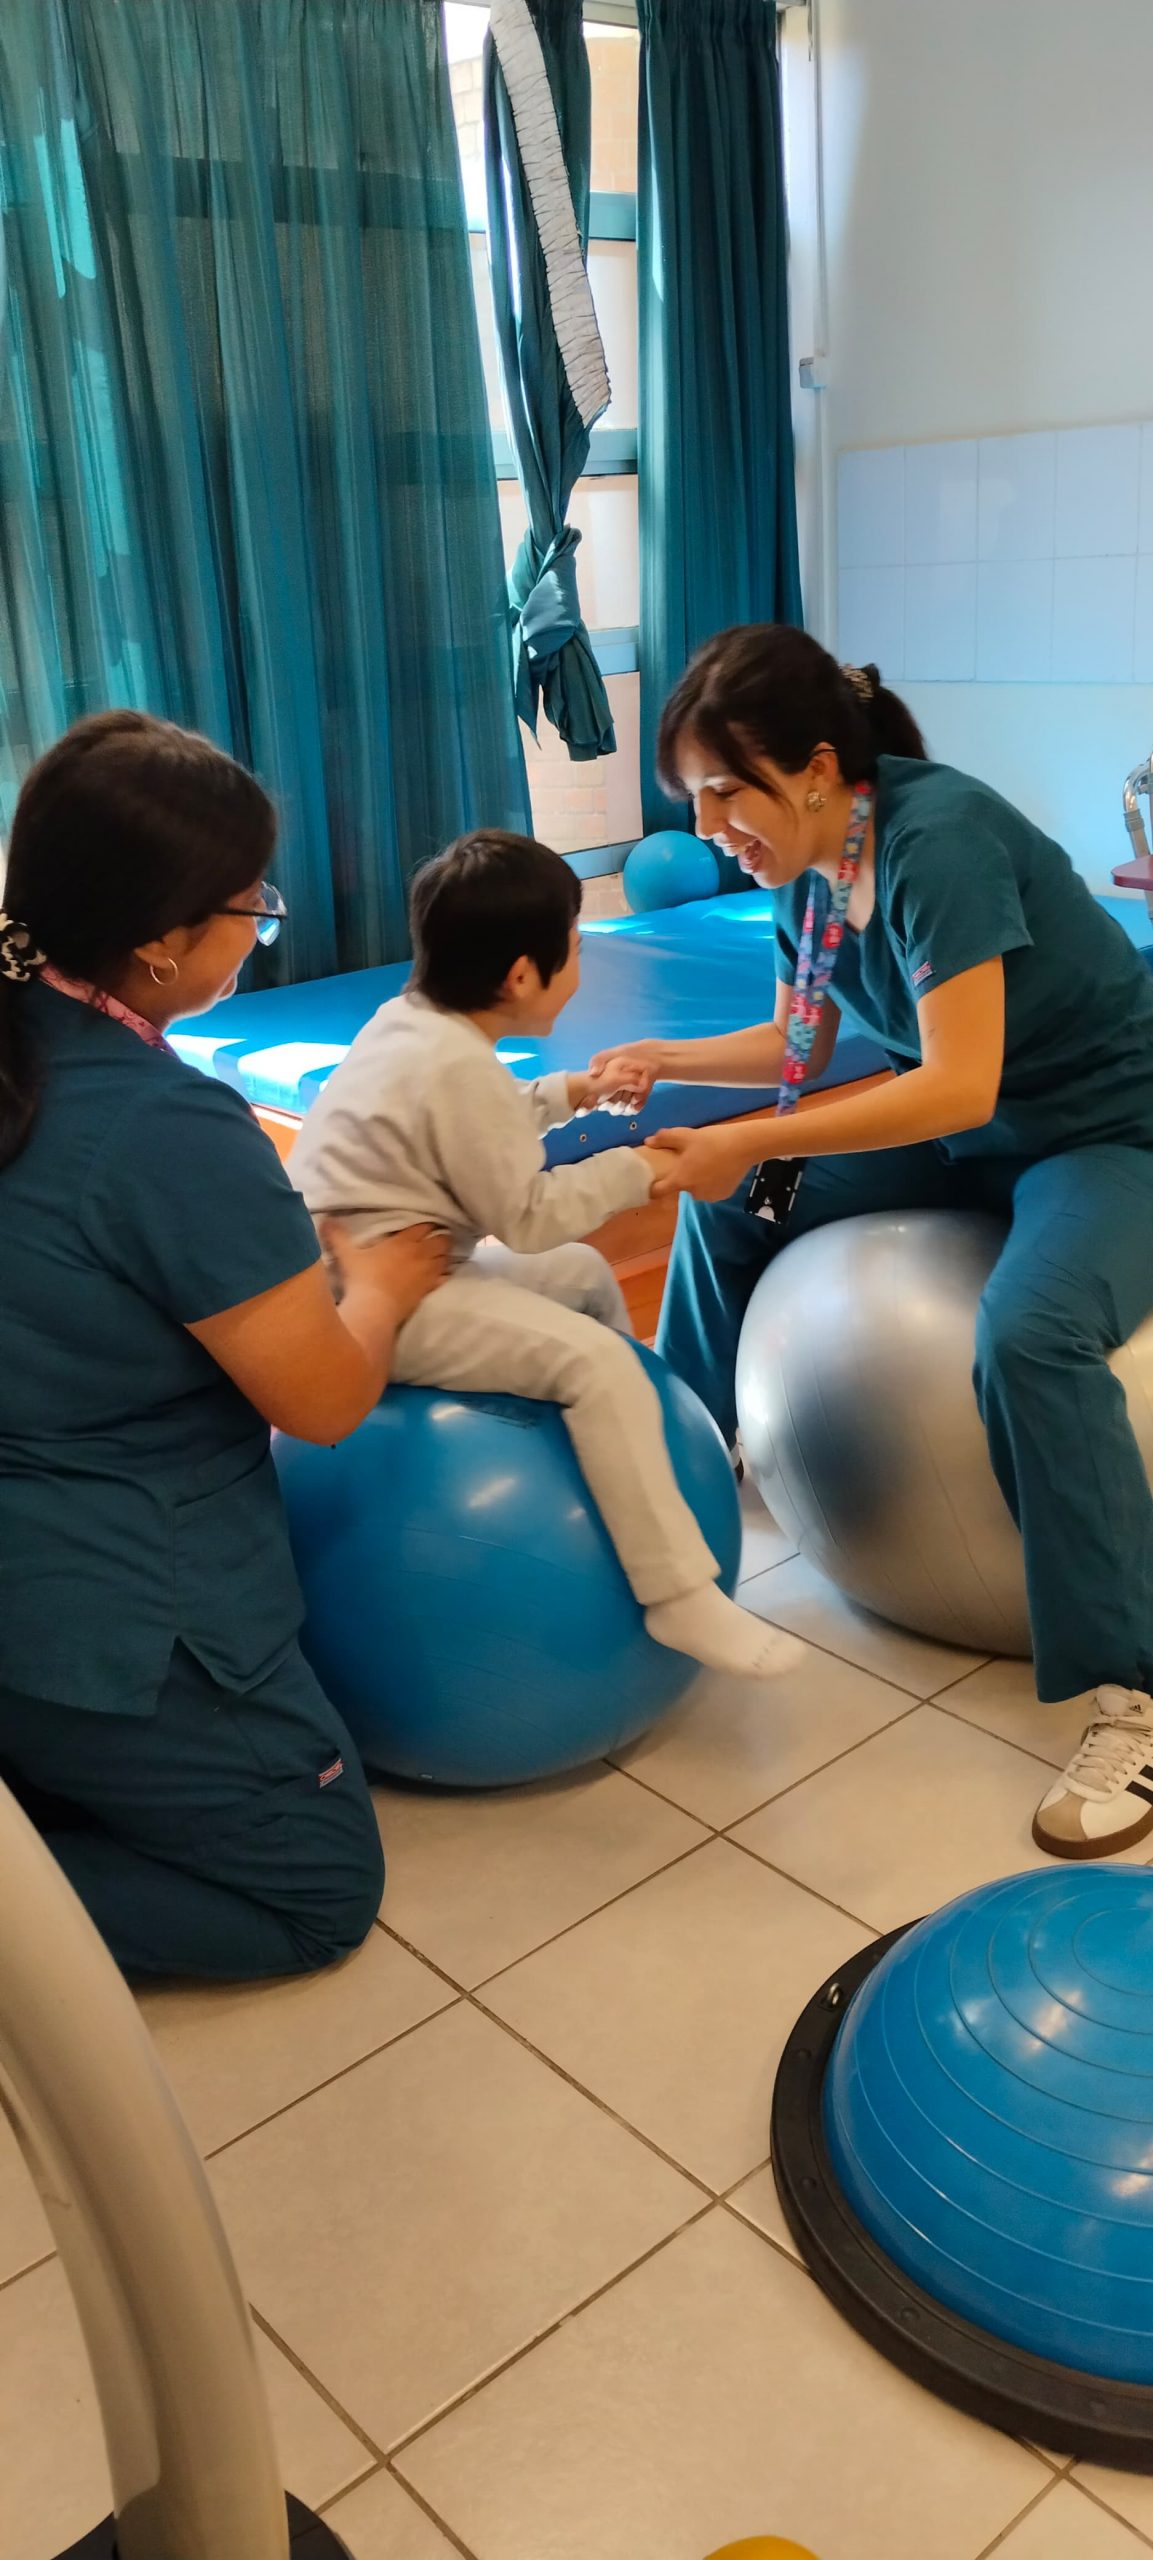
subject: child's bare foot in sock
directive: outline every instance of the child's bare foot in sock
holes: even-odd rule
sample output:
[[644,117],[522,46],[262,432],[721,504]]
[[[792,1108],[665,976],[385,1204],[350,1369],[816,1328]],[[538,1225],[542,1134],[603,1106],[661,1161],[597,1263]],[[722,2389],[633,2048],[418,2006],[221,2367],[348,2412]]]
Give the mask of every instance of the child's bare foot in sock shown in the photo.
[[644,1610],[646,1630],[657,1643],[682,1653],[708,1667],[745,1677],[768,1679],[795,1667],[802,1660],[804,1648],[796,1639],[769,1626],[727,1597],[711,1582],[687,1594]]

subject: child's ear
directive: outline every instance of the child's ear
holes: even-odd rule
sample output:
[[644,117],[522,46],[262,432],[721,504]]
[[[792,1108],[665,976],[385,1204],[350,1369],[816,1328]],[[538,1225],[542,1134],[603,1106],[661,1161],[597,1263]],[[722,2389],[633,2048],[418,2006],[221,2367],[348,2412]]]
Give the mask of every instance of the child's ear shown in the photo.
[[515,1003],[540,992],[539,974],[534,964],[525,954],[515,961],[507,974],[500,991],[500,1001],[508,1003]]

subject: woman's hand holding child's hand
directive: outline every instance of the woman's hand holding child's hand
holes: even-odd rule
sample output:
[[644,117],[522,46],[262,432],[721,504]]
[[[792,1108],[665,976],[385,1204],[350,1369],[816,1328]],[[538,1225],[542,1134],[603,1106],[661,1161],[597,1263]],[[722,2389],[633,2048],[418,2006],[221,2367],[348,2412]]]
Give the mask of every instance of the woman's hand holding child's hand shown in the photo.
[[587,1081],[593,1098],[580,1107],[616,1109],[621,1112],[637,1112],[647,1103],[660,1072],[661,1053],[659,1042],[641,1042],[596,1053],[590,1061]]
[[748,1147],[739,1133],[723,1127],[696,1129],[669,1129],[655,1133],[642,1152],[651,1154],[657,1170],[651,1196],[657,1200],[685,1192],[702,1201],[719,1201],[729,1198],[749,1169]]
[[428,1224],[416,1225],[371,1242],[357,1243],[340,1220],[327,1216],[317,1221],[321,1244],[336,1269],[342,1302],[352,1290],[368,1288],[390,1301],[399,1327],[431,1292],[440,1287],[448,1275],[449,1239],[443,1232]]

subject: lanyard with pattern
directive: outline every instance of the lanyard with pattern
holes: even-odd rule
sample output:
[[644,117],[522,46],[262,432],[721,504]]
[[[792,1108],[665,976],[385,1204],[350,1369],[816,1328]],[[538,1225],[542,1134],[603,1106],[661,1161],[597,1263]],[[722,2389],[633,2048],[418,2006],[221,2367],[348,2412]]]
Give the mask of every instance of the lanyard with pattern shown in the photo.
[[791,1004],[776,1115],[785,1116],[796,1109],[822,1014],[824,999],[843,939],[847,906],[857,877],[863,844],[873,807],[873,790],[864,786],[854,794],[848,829],[819,947],[814,955],[815,917],[815,887],[809,890]]
[[[784,1117],[795,1111],[811,1057],[825,997],[843,940],[845,919],[875,798],[871,786],[862,786],[853,795],[850,820],[819,946],[815,953],[815,885],[809,892],[797,961],[776,1114]],[[752,1178],[746,1204],[749,1212],[772,1224],[783,1225],[791,1213],[803,1175],[805,1159],[772,1158],[759,1165]]]

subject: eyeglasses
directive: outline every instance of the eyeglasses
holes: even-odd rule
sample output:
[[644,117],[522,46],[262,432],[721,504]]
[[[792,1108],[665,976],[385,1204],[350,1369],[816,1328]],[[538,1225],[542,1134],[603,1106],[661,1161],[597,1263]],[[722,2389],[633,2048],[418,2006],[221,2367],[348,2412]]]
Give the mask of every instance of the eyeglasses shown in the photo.
[[256,938],[261,945],[267,947],[275,942],[288,912],[285,902],[278,889],[271,883],[264,881],[257,884],[261,905],[248,907],[232,906],[211,912],[215,914],[254,918],[256,922]]

